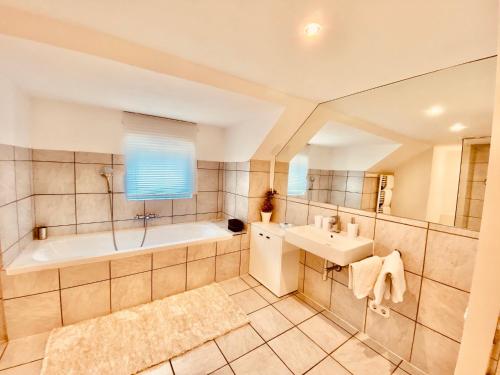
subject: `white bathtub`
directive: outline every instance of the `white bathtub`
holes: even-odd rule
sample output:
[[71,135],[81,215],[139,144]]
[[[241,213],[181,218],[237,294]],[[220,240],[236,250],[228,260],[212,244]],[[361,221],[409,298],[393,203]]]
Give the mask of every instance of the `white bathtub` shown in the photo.
[[144,229],[140,228],[116,231],[116,238],[118,251],[114,250],[111,231],[78,235],[56,236],[43,241],[32,241],[6,268],[6,273],[10,275],[53,268],[59,268],[74,265],[114,259],[134,255],[151,253],[157,250],[230,239],[233,235],[221,225],[211,222],[198,222],[194,223],[187,223],[149,227],[144,245],[140,247]]

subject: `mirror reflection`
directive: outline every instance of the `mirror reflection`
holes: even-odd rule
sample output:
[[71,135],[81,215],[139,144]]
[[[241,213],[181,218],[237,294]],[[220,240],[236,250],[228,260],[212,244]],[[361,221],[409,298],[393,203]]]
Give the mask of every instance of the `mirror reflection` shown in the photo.
[[283,168],[276,168],[275,185],[280,194],[312,201],[415,219],[475,230],[480,228],[483,200],[486,183],[493,108],[496,58],[488,58],[420,76],[321,104],[316,109],[279,154],[276,161],[288,164],[288,175],[283,174]]

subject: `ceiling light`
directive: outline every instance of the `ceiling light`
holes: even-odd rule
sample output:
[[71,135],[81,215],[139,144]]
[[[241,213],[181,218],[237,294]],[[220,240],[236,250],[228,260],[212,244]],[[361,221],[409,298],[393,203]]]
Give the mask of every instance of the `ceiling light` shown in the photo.
[[459,132],[465,129],[467,127],[461,123],[454,123],[449,129],[450,131],[455,132]]
[[317,35],[320,31],[322,26],[317,23],[309,23],[305,28],[305,32],[307,36],[313,36]]
[[427,116],[431,117],[435,117],[440,115],[444,112],[444,108],[442,106],[438,105],[435,105],[429,108],[424,111]]

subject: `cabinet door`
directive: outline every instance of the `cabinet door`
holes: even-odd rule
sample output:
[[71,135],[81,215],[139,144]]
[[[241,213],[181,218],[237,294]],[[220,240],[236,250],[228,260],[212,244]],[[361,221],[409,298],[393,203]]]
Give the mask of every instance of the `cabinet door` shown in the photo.
[[250,254],[250,274],[265,286],[276,294],[280,288],[280,279],[282,268],[281,256],[282,240],[280,237],[274,235],[256,228],[252,232]]
[[263,232],[257,228],[251,232],[250,255],[249,273],[255,278],[262,283],[264,279],[265,271],[264,273],[265,266],[264,264],[265,260],[264,247],[265,249],[264,241]]

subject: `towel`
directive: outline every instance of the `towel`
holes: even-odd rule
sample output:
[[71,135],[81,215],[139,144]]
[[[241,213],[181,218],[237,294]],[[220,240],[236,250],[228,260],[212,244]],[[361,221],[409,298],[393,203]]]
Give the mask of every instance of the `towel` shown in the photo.
[[348,282],[349,289],[352,289],[356,298],[361,299],[367,297],[373,288],[376,280],[382,268],[382,259],[378,256],[372,256],[360,261],[353,263],[349,265],[349,284]]
[[399,251],[393,251],[392,253],[384,258],[382,268],[375,283],[374,290],[375,299],[374,301],[376,305],[380,305],[382,301],[382,298],[391,299],[395,303],[403,302],[403,296],[406,290],[406,286],[403,263]]

